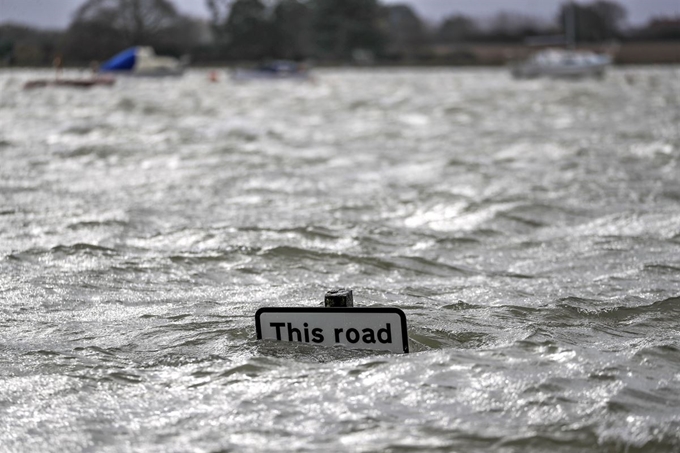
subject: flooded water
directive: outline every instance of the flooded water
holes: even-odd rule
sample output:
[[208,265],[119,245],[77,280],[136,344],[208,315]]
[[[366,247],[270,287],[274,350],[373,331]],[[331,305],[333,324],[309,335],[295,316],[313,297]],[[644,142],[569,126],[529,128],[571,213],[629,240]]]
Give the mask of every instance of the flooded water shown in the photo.
[[[23,82],[51,74],[37,71],[0,71],[0,451],[85,451],[216,452],[239,451],[680,452],[680,67],[614,69],[603,81],[513,81],[504,70],[318,70],[315,82],[209,83],[207,71],[194,70],[181,79],[121,79],[112,88],[22,90]],[[410,355],[256,341],[254,314],[259,307],[320,306],[325,292],[335,287],[352,287],[356,305],[400,307],[407,315]]]

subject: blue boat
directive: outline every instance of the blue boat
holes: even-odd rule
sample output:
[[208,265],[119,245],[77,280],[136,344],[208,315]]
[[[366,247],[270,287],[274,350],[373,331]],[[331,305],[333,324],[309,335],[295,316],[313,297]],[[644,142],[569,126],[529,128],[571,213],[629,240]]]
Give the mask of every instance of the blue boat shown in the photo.
[[275,60],[277,61],[268,62],[253,69],[244,69],[240,68],[235,70],[232,74],[233,80],[285,80],[289,79],[298,80],[311,80],[311,75],[309,69],[305,64],[284,60]]
[[102,64],[98,71],[102,73],[110,73],[140,76],[179,76],[183,74],[186,63],[173,57],[161,56],[157,56],[153,48],[141,46],[137,46],[125,50],[121,52]]

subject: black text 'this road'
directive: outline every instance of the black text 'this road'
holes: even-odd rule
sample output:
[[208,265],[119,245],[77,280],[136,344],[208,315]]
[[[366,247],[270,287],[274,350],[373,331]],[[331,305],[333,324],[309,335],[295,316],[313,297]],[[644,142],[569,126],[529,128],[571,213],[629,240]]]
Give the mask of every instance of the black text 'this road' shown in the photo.
[[[356,329],[358,328],[350,328],[346,329],[338,327],[332,329],[331,336],[337,344],[346,343],[355,344],[361,342],[368,344],[373,344],[377,343],[388,344],[392,343],[391,323],[386,323],[384,327],[376,329],[370,328]],[[302,329],[294,327],[292,323],[278,322],[272,322],[268,325],[276,330],[276,338],[279,342],[284,339],[285,334],[288,342],[323,343],[328,332],[324,332],[324,329],[318,327],[310,328],[308,323],[304,323]]]

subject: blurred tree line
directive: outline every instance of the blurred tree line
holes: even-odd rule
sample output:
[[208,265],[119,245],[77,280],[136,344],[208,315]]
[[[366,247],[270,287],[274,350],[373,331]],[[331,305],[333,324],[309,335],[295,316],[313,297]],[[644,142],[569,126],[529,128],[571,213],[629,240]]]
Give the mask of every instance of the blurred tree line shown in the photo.
[[206,21],[180,15],[171,0],[87,0],[76,12],[66,31],[44,31],[11,24],[0,25],[0,64],[49,64],[54,55],[59,54],[73,64],[104,60],[132,45],[152,45],[158,54],[191,56],[194,62],[211,64],[270,59],[313,59],[320,62],[369,62],[376,61],[415,63],[435,60],[442,55],[435,50],[445,48],[449,63],[474,63],[474,58],[465,52],[465,45],[472,43],[525,43],[533,37],[564,36],[569,28],[573,41],[584,43],[617,40],[680,40],[680,21],[676,19],[656,19],[640,29],[626,28],[626,10],[614,1],[599,0],[588,4],[568,2],[561,6],[552,24],[521,15],[502,11],[490,20],[482,21],[461,15],[452,16],[435,25],[425,21],[407,4],[384,4],[377,0],[205,0],[211,16]]

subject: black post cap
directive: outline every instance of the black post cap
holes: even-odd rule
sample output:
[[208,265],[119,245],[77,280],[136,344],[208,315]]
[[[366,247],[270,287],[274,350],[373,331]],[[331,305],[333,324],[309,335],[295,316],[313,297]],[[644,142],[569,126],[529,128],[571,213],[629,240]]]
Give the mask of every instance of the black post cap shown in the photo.
[[328,291],[325,295],[324,303],[325,307],[353,307],[353,294],[351,289],[343,288],[338,288]]

